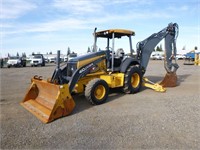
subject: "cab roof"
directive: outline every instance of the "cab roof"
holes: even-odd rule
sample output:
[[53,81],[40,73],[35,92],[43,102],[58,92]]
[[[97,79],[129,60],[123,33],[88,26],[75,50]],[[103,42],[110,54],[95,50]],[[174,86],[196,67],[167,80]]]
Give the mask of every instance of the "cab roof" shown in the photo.
[[115,36],[113,37],[117,38],[121,38],[123,36],[130,36],[135,35],[135,32],[130,30],[122,29],[108,29],[110,30],[106,30],[95,32],[96,36],[99,37],[108,38],[112,38],[112,33],[116,33],[114,34]]

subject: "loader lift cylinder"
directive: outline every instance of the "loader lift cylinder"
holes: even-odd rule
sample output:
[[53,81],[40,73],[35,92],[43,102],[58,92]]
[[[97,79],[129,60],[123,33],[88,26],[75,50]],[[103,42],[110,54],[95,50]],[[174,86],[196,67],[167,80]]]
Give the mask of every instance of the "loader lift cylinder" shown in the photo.
[[55,83],[56,82],[60,84],[63,84],[64,82],[61,76],[62,72],[61,74],[60,63],[60,50],[58,50],[57,53],[56,65],[56,69],[55,69],[51,79],[51,83]]

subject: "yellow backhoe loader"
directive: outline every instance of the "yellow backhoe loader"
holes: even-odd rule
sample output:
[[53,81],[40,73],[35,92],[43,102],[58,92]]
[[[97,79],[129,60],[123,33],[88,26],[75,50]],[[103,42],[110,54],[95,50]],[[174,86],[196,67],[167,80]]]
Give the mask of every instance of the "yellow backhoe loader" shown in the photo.
[[[111,29],[97,32],[95,27],[94,34],[94,43],[92,52],[85,55],[70,59],[63,68],[60,65],[60,51],[58,51],[57,58],[57,66],[51,78],[45,80],[38,76],[34,76],[31,80],[31,85],[26,94],[21,104],[24,107],[38,118],[45,123],[47,123],[63,116],[69,115],[73,110],[75,106],[75,103],[70,93],[84,93],[86,98],[91,104],[98,105],[104,103],[107,99],[109,93],[109,89],[114,88],[121,88],[122,91],[130,94],[139,92],[142,85],[152,88],[158,91],[165,91],[162,85],[147,83],[148,81],[143,78],[150,56],[149,54],[153,51],[152,47],[163,38],[171,39],[167,44],[171,45],[174,41],[175,37],[177,24],[169,24],[166,28],[162,30],[162,37],[155,41],[151,42],[151,47],[149,47],[148,41],[154,39],[153,36],[145,41],[139,42],[137,49],[138,54],[135,59],[132,55],[132,41],[131,37],[135,35],[133,31],[121,29]],[[124,53],[123,49],[119,49],[115,52],[115,39],[119,39],[123,37],[128,37],[130,48],[130,52],[128,55]],[[97,39],[101,38],[106,40],[105,50],[97,51]],[[168,72],[174,74],[171,70],[172,65],[170,61],[166,60]],[[172,47],[169,47],[168,51],[172,51]],[[110,46],[110,41],[113,43]]]

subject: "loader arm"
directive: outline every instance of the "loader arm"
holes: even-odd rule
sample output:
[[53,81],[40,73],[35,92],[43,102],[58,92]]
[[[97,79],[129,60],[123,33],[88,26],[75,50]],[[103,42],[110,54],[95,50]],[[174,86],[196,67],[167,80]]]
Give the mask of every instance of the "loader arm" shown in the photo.
[[[103,56],[99,58],[92,62],[86,64],[76,70],[71,77],[67,76],[66,73],[66,68],[67,66],[62,69],[60,67],[60,62],[57,62],[57,66],[53,74],[50,82],[52,83],[56,83],[60,85],[67,84],[69,85],[69,93],[71,94],[75,86],[81,78],[85,77],[89,72],[90,74],[90,70],[94,67],[100,62],[101,62],[101,61],[106,59],[106,56]],[[60,52],[58,52],[58,58],[60,54]]]
[[69,91],[71,94],[75,86],[80,79],[84,77],[89,73],[90,73],[90,70],[94,67],[100,62],[106,58],[104,57],[102,57],[90,63],[83,66],[76,70],[71,78],[71,80],[69,82]]
[[151,53],[153,52],[156,45],[163,39],[165,39],[165,57],[164,62],[165,60],[164,66],[168,74],[169,73],[175,73],[179,66],[178,65],[175,59],[175,63],[172,63],[172,60],[173,56],[176,56],[176,39],[178,35],[178,24],[174,23],[175,24],[170,23],[168,26],[157,33],[155,33],[150,36],[144,40],[137,43],[137,57],[140,62],[140,68],[142,71],[144,76],[150,57]]

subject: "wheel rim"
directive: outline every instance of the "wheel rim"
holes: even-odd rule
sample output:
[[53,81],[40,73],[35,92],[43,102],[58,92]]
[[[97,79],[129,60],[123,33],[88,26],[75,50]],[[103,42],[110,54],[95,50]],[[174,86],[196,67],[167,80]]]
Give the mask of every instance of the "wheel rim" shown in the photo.
[[103,85],[99,85],[95,88],[94,95],[97,100],[102,100],[105,95],[106,91],[105,87]]
[[131,78],[131,83],[132,87],[137,88],[140,82],[140,78],[139,74],[135,73],[134,73]]

